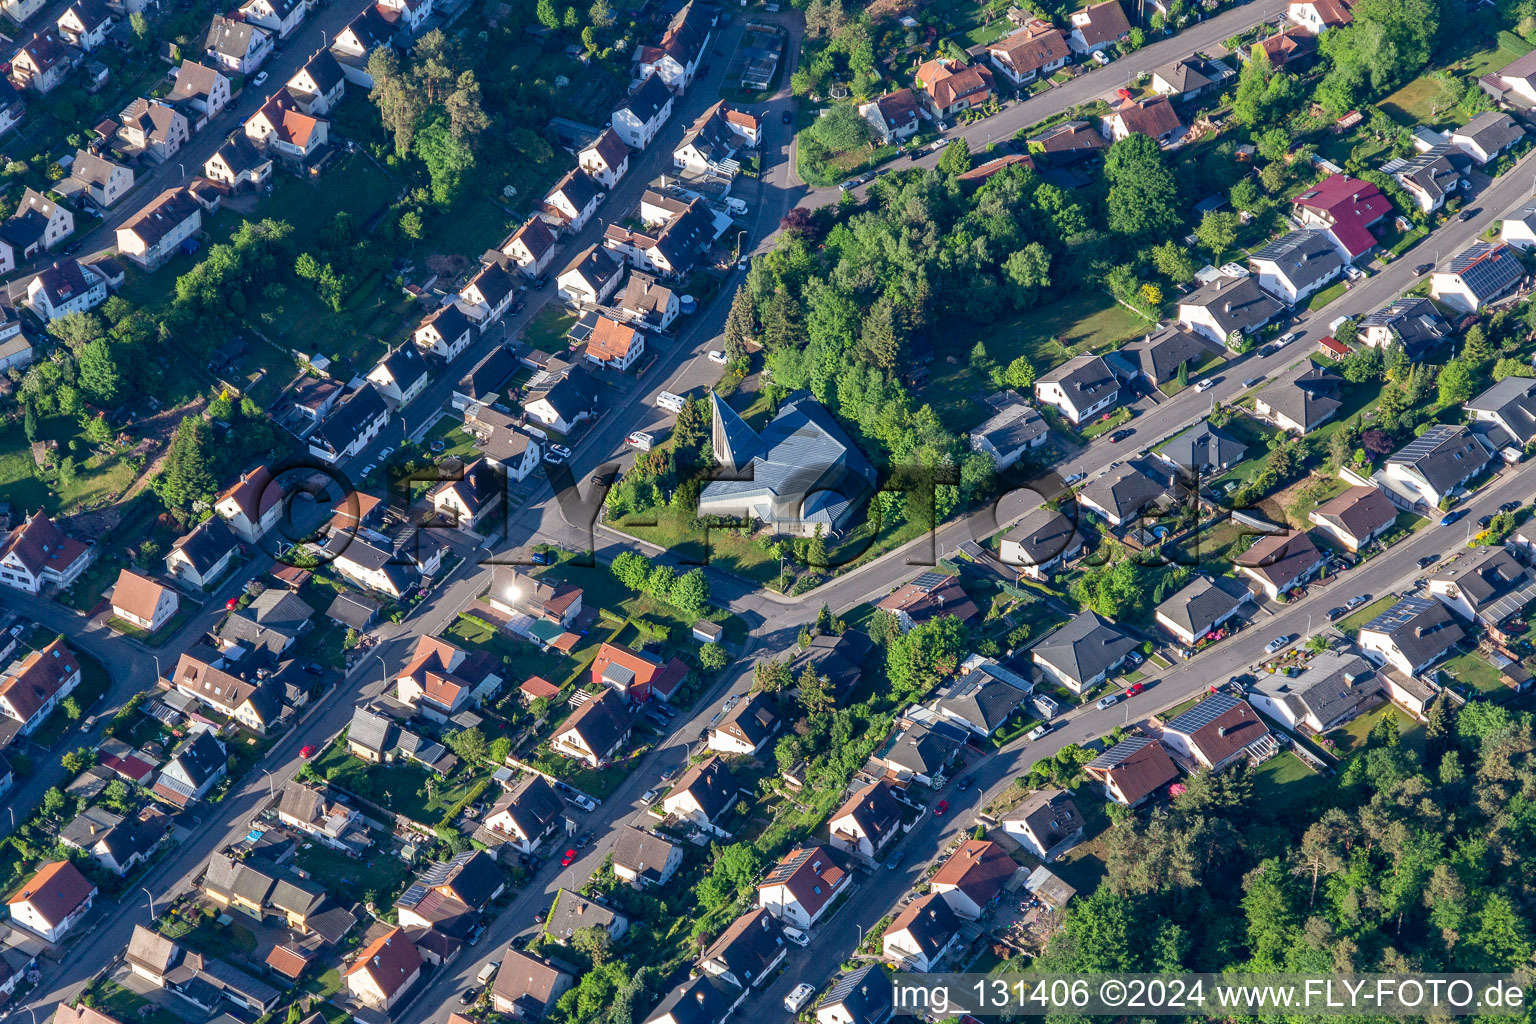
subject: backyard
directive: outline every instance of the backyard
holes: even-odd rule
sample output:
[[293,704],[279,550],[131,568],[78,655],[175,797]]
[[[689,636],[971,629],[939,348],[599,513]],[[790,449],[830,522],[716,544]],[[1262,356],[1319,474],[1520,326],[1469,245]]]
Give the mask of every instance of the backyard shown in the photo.
[[1473,690],[1486,695],[1506,693],[1512,691],[1501,681],[1499,670],[1487,660],[1477,653],[1465,653],[1449,659],[1440,666],[1441,671]]
[[416,762],[398,761],[388,764],[372,764],[350,755],[344,735],[311,762],[313,771],[341,788],[388,810],[429,826],[437,823],[440,818],[468,794],[484,777],[462,768],[442,779]]
[[1376,617],[1391,608],[1398,600],[1395,596],[1389,594],[1357,609],[1352,613],[1336,622],[1335,627],[1338,631],[1353,639],[1358,636],[1360,629]]
[[354,894],[359,899],[371,893],[381,902],[402,891],[411,873],[407,864],[391,854],[387,848],[376,848],[358,860],[318,843],[305,843],[297,853],[296,864],[329,892]]

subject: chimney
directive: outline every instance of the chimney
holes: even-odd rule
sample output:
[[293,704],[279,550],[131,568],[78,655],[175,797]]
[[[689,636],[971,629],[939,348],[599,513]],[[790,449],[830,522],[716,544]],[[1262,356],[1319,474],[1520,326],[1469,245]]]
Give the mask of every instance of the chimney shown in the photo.
[[1230,301],[1227,301],[1224,305],[1224,311],[1230,314],[1232,306]]

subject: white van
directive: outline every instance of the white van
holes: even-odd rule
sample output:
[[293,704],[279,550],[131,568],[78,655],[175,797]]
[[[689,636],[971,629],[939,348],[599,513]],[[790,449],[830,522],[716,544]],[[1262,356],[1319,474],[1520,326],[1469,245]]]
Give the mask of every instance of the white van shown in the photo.
[[680,412],[686,402],[684,398],[668,391],[663,391],[655,399],[656,407],[675,413]]
[[810,940],[809,935],[804,931],[791,926],[786,926],[782,929],[785,937],[796,945],[803,947],[807,946]]
[[815,991],[814,987],[808,983],[799,983],[784,1000],[784,1007],[790,1014],[797,1014],[806,1004]]
[[490,981],[494,976],[500,965],[499,962],[491,961],[483,965],[476,978],[477,984],[484,985]]

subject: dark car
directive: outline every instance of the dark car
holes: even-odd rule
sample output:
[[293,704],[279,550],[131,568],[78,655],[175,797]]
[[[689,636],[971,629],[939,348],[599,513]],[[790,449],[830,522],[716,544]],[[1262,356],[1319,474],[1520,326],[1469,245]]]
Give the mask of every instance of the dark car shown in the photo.
[[789,110],[785,110],[782,115],[782,122],[786,124],[792,123],[793,119],[793,112]]
[[532,286],[536,291],[544,288],[549,284],[549,276],[547,273],[540,275],[533,280]]
[[1466,514],[1466,510],[1454,510],[1444,515],[1440,520],[1440,525],[1452,525],[1460,519]]
[[1413,276],[1420,277],[1432,270],[1434,265],[1431,263],[1426,263],[1415,266],[1413,270]]
[[545,550],[537,550],[531,553],[532,562],[537,565],[552,565],[555,561],[555,556],[553,552]]
[[304,664],[304,671],[310,674],[318,676],[324,674],[324,668],[317,662],[311,661]]
[[920,148],[914,148],[908,152],[908,159],[913,162],[917,161],[923,155],[923,150]]
[[467,1006],[473,1004],[477,997],[477,990],[472,987],[464,990],[459,999],[460,1004]]
[[1337,606],[1328,610],[1326,614],[1327,621],[1334,621],[1344,615],[1347,610],[1342,607]]
[[535,915],[535,922],[541,924],[547,920],[548,910],[539,910]]
[[1422,557],[1417,560],[1417,564],[1418,568],[1425,568],[1439,560],[1440,556],[1437,552]]
[[968,789],[973,785],[974,781],[973,777],[968,775],[957,781],[957,789],[962,791]]
[[1499,506],[1499,513],[1509,513],[1517,510],[1520,506],[1520,502],[1516,501],[1507,501]]
[[514,316],[522,312],[525,307],[526,303],[521,300],[514,302],[509,311],[508,315]]
[[1457,213],[1458,220],[1463,221],[1470,220],[1480,212],[1480,208],[1465,208]]
[[1262,382],[1265,378],[1264,374],[1258,376],[1246,379],[1241,383],[1244,388],[1251,388]]
[[1262,346],[1258,353],[1261,358],[1274,354],[1273,353],[1277,350],[1273,344]]
[[525,933],[513,937],[510,943],[511,948],[520,950],[526,947],[533,937]]
[[1492,523],[1493,519],[1493,515],[1484,515],[1477,521],[1480,529],[1487,529]]
[[1135,434],[1134,428],[1125,428],[1114,432],[1110,437],[1111,443],[1119,443],[1129,438]]

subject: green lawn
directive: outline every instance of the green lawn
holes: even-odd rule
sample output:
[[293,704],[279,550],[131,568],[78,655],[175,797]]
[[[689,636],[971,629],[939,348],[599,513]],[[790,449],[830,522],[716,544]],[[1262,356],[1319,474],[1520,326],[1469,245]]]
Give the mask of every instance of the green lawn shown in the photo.
[[760,584],[765,584],[777,578],[779,565],[770,555],[766,545],[729,528],[694,528],[692,515],[668,508],[632,514],[609,525],[640,539],[667,549],[684,564],[707,564]]
[[[1456,103],[1452,95],[1431,72],[1427,72],[1387,96],[1380,102],[1380,106],[1395,118],[1408,125],[1423,123],[1438,126],[1465,124],[1469,119]],[[1449,66],[1458,87],[1475,82],[1482,75],[1499,69],[1523,54],[1497,44],[1475,50],[1465,49],[1478,44],[1481,31],[1453,32],[1447,46],[1460,51]]]
[[[645,595],[633,593],[624,588],[607,568],[575,565],[569,560],[548,568],[537,574],[541,578],[565,581],[583,589],[583,604],[584,608],[605,609],[628,618],[643,617],[670,630],[673,645],[691,650],[695,645],[690,636],[695,619],[682,613],[668,604]],[[724,638],[727,643],[739,645],[745,642],[747,634],[746,624],[724,608],[712,607],[706,611],[704,618],[718,623],[725,629]]]
[[378,848],[366,854],[362,860],[356,860],[315,842],[301,847],[295,862],[331,893],[361,900],[366,892],[374,892],[382,903],[402,891],[411,873],[409,866],[389,853],[387,847]]
[[448,779],[439,778],[424,767],[413,762],[398,761],[387,765],[370,764],[349,754],[344,739],[339,739],[312,762],[314,771],[346,790],[426,825],[435,825],[445,812],[464,796],[480,778],[461,767]]
[[1475,653],[1467,653],[1449,659],[1440,666],[1442,670],[1460,682],[1484,694],[1496,694],[1505,692],[1508,688],[1500,680],[1499,671],[1483,657]]
[[136,1021],[145,1024],[181,1024],[179,1015],[152,1002],[132,991],[107,979],[103,979],[89,989],[92,996],[92,1004],[108,1016],[118,1021]]
[[1249,544],[1249,538],[1255,536],[1254,532],[1228,518],[1199,530],[1176,545],[1171,552],[1178,564],[1196,567],[1207,567],[1224,570]]
[[1307,308],[1314,311],[1323,308],[1343,295],[1346,289],[1347,281],[1342,279],[1316,293],[1310,298]]
[[[932,404],[948,428],[959,433],[974,427],[988,415],[977,399],[995,390],[990,382],[969,365],[970,352],[978,340],[983,343],[992,362],[1005,367],[1021,354],[1028,357],[1038,375],[1081,353],[1109,351],[1149,330],[1148,322],[1101,291],[1080,291],[1001,323],[961,325],[936,341],[937,354],[931,382],[924,390],[922,398]],[[958,360],[953,365],[946,363],[949,356]]]
[[1257,804],[1271,809],[1294,805],[1315,796],[1323,787],[1325,779],[1316,773],[1292,751],[1286,750],[1259,766],[1254,778],[1254,792]]
[[462,646],[486,651],[499,658],[508,658],[516,668],[516,673],[524,677],[538,675],[558,684],[572,676],[571,660],[555,652],[543,653],[535,646],[468,613],[461,613],[443,632],[453,642]]
[[1326,734],[1336,753],[1346,755],[1365,748],[1368,744],[1370,733],[1383,719],[1389,717],[1395,720],[1400,740],[1414,746],[1422,744],[1421,725],[1393,704],[1386,704],[1374,710],[1359,716],[1348,723]]
[[[71,480],[66,483],[60,479],[56,470],[44,474],[35,464],[20,419],[0,429],[0,491],[14,507],[31,511],[41,508],[54,515],[107,504],[123,493],[138,475],[122,456],[96,453],[90,444],[81,439],[78,423],[70,417],[51,416],[40,419],[37,439],[59,441],[59,447],[54,457],[55,465],[66,456],[74,458],[75,466]],[[70,441],[78,441],[78,450],[70,451]]]
[[1355,638],[1362,627],[1376,617],[1389,609],[1397,602],[1397,598],[1389,594],[1357,609],[1352,613],[1336,622],[1335,626],[1338,630],[1351,638]]
[[522,340],[532,348],[555,354],[559,354],[569,348],[570,343],[565,336],[578,318],[559,303],[549,303],[533,319],[526,324],[522,332]]

